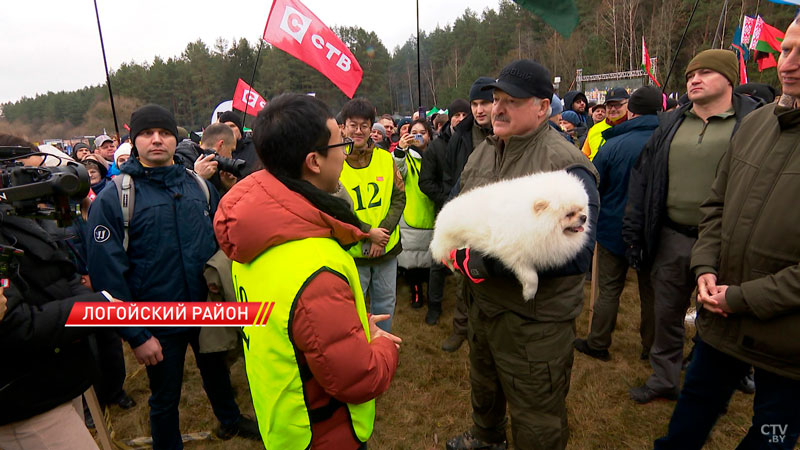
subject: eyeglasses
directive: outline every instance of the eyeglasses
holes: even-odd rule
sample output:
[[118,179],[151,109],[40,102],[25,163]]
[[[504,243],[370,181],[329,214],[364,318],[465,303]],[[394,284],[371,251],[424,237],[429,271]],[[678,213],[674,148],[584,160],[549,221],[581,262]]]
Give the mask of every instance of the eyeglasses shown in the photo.
[[340,147],[344,147],[343,151],[344,151],[345,155],[350,155],[352,152],[354,144],[353,140],[349,138],[344,138],[344,140],[342,143],[336,144],[320,147],[315,150],[319,151],[325,149],[323,150],[328,150],[332,148]]
[[613,103],[609,103],[611,102],[606,103],[607,110],[608,109],[617,109],[627,105],[628,102],[626,101],[627,102]]
[[352,131],[358,130],[359,128],[362,132],[366,133],[370,133],[371,131],[371,124],[367,123],[358,124],[354,122],[351,122],[347,124],[347,128]]

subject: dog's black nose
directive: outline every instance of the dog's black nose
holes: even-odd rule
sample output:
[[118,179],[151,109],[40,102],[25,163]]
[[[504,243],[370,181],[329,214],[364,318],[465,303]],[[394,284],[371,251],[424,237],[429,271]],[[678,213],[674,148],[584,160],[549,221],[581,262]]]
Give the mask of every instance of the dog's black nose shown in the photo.
[[584,224],[586,222],[587,218],[588,217],[584,214],[580,216],[581,225],[582,224]]

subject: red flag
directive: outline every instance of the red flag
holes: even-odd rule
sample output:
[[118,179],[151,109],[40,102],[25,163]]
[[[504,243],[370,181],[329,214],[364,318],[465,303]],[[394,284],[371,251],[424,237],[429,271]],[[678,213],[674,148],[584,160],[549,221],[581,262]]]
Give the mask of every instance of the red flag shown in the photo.
[[744,59],[743,54],[744,53],[740,47],[734,46],[739,50],[738,53],[740,77],[740,85],[748,83],[748,79],[747,74],[746,67]]
[[759,72],[772,67],[777,67],[777,62],[774,56],[775,54],[758,51],[755,56],[757,63]]
[[233,98],[233,108],[242,111],[246,111],[247,114],[255,116],[266,106],[267,102],[262,96],[252,89],[246,82],[239,78]]
[[298,0],[275,0],[269,14],[263,37],[264,40],[306,63],[317,70],[329,79],[351,99],[362,80],[363,72],[357,60],[344,43],[322,22]]

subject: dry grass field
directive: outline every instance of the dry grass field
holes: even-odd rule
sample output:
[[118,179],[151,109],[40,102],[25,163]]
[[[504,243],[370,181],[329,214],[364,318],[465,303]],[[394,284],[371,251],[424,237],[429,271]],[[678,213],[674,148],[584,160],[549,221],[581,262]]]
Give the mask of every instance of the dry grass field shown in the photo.
[[[424,324],[425,308],[418,310],[409,307],[408,288],[401,279],[398,283],[398,302],[393,331],[404,339],[398,370],[390,390],[377,401],[378,415],[374,434],[369,444],[369,449],[443,449],[446,439],[467,429],[471,424],[470,393],[468,378],[468,349],[466,344],[454,354],[443,353],[439,346],[451,331],[454,280],[448,277],[444,313],[438,325],[434,327]],[[652,449],[652,441],[665,432],[675,402],[659,401],[640,407],[628,398],[627,390],[644,382],[650,372],[649,363],[639,360],[638,313],[635,273],[631,272],[623,297],[611,352],[613,361],[601,362],[576,352],[568,403],[571,436],[568,449]],[[147,374],[139,368],[126,345],[129,378],[125,385],[128,392],[139,404],[127,412],[113,406],[111,413],[116,438],[121,441],[149,435]],[[203,390],[193,356],[189,350],[186,365],[181,410],[181,428],[184,433],[213,430],[217,424]],[[737,391],[731,402],[728,414],[717,423],[706,449],[728,450],[735,448],[748,429],[752,413],[752,397]],[[254,416],[244,372],[243,361],[239,359],[231,369],[239,404],[245,414]],[[256,449],[264,446],[239,438],[228,441],[199,441],[186,444],[188,449]],[[578,336],[585,337],[588,321],[588,301],[577,322]],[[588,299],[588,281],[585,294]]]

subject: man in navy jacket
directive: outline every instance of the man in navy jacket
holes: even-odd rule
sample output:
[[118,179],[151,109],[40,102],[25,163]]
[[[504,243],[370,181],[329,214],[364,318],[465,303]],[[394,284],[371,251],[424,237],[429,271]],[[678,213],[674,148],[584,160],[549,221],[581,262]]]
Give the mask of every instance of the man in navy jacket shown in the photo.
[[[628,103],[628,121],[603,131],[605,142],[592,161],[600,174],[600,207],[597,230],[597,242],[599,295],[594,303],[591,330],[586,339],[576,339],[575,346],[577,350],[594,358],[606,361],[610,360],[611,335],[615,327],[620,297],[625,284],[628,266],[625,256],[625,246],[622,236],[622,223],[628,196],[630,172],[645,145],[658,125],[657,112],[662,111],[662,95],[658,89],[652,86],[646,86],[636,90],[631,96]],[[654,296],[647,269],[638,272],[638,279],[641,308],[640,332],[642,347],[641,359],[647,359],[654,339]]]
[[[132,158],[120,169],[134,180],[134,204],[128,231],[129,239],[127,250],[123,244],[125,229],[116,185],[102,191],[93,203],[89,216],[90,239],[88,253],[89,272],[95,289],[104,289],[123,301],[202,302],[207,299],[207,286],[203,276],[204,263],[216,252],[217,246],[211,222],[219,199],[217,191],[206,181],[210,197],[206,197],[196,178],[174,159],[178,135],[175,119],[169,111],[158,105],[145,105],[131,115]],[[206,392],[221,426],[217,433],[223,439],[238,434],[259,439],[255,423],[242,417],[235,401],[228,370],[222,353],[199,353],[198,337],[200,328],[128,327],[119,332],[130,345],[138,361],[146,365],[151,388],[150,419],[154,448],[182,448],[178,414],[185,353],[189,344],[193,348]]]

